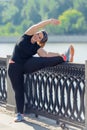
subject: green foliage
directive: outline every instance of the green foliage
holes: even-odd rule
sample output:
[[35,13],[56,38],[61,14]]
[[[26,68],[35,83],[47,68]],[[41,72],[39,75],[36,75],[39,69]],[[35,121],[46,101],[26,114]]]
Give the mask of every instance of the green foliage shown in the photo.
[[57,18],[61,20],[62,21],[61,25],[57,26],[47,26],[46,29],[50,35],[54,35],[73,34],[87,34],[87,13],[86,15],[87,9],[87,1],[85,0],[74,0],[76,1],[69,0],[65,1],[67,0],[48,0],[50,1],[44,0],[13,0],[3,1],[4,0],[0,1],[0,36],[5,36],[10,35],[17,36],[23,34],[26,29],[32,25],[42,20],[44,20],[50,18]]
[[59,18],[62,22],[61,27],[61,31],[62,29],[64,33],[69,34],[81,34],[82,33],[84,29],[82,25],[86,26],[85,25],[85,19],[82,13],[81,12],[74,9],[72,9],[65,11]]

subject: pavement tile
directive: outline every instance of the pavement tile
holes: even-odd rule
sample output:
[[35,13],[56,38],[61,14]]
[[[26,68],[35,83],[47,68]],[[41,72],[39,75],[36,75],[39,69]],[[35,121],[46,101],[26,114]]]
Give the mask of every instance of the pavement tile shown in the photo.
[[14,122],[14,116],[16,115],[12,114],[9,114],[0,112],[0,130],[23,130],[21,129],[30,130],[63,130],[55,124],[54,121],[48,120],[47,123],[45,118],[40,118],[42,117],[38,118],[35,118],[32,114],[28,116],[25,116],[25,121],[17,123]]

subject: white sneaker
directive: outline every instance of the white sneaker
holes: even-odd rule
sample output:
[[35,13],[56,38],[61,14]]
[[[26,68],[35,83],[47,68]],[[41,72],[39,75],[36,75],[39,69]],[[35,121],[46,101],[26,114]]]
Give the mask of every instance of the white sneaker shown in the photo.
[[73,62],[74,52],[74,47],[71,45],[68,49],[66,53],[65,54],[67,63],[68,62]]
[[20,122],[24,120],[24,118],[23,114],[18,113],[15,118],[14,121],[16,122]]

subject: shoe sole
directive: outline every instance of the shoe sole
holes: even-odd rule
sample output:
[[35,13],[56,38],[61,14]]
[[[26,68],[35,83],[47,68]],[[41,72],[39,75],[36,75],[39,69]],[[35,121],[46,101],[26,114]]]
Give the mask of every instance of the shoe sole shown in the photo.
[[70,62],[73,62],[74,56],[74,48],[71,44],[70,49],[70,53],[71,57],[70,58]]
[[13,121],[17,123],[18,122],[22,122],[26,120],[23,119],[21,120],[15,120]]

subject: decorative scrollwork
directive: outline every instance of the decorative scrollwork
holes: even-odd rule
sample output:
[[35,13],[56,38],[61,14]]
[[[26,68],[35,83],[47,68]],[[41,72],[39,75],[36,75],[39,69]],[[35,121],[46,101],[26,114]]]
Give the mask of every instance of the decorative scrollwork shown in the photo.
[[27,99],[29,106],[32,106],[32,109],[35,110],[42,112],[42,113],[47,112],[47,113],[57,117],[59,119],[67,120],[73,122],[77,123],[76,124],[80,123],[84,124],[85,120],[84,118],[85,113],[84,104],[85,84],[85,66],[80,64],[70,64],[66,63],[68,64],[60,64],[54,67],[51,67],[43,69],[30,75],[25,76],[25,84],[27,84],[26,88],[25,90],[27,95]]

